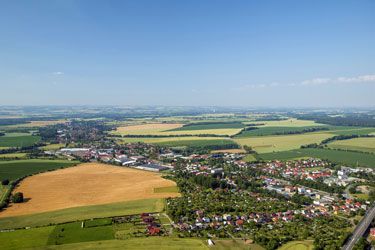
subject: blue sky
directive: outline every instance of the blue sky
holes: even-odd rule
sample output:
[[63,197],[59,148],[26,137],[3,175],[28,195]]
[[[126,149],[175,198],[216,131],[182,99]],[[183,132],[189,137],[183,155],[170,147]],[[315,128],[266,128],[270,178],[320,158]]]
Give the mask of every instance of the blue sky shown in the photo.
[[0,104],[31,105],[55,104],[60,105],[75,104],[154,105],[213,105],[228,106],[313,107],[375,106],[375,1],[368,0],[306,1],[267,0],[251,1],[194,0],[186,1],[144,0],[124,1],[78,1],[64,0],[0,1]]

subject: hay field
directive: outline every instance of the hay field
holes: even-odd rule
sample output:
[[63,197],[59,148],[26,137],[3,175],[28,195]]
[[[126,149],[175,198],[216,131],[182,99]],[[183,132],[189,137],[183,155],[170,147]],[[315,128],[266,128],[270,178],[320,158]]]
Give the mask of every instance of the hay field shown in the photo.
[[31,199],[26,202],[17,204],[13,204],[7,209],[0,213],[0,217],[14,216],[45,212],[67,208],[92,205],[153,198],[175,197],[180,195],[177,193],[154,193],[154,188],[174,186],[177,185],[172,181],[163,179],[160,174],[127,168],[95,163],[87,163],[69,168],[35,175],[27,178],[16,188],[14,192],[23,192],[26,199]]
[[243,146],[246,145],[253,147],[253,149],[259,153],[267,153],[275,151],[284,151],[294,149],[298,149],[302,145],[310,144],[315,143],[319,143],[323,140],[332,137],[332,135],[327,133],[309,133],[305,134],[274,136],[268,136],[252,137],[235,139],[233,140]]
[[231,128],[213,129],[191,130],[186,130],[170,131],[174,129],[180,128],[184,125],[180,123],[151,123],[147,124],[137,125],[124,126],[118,127],[112,134],[127,135],[197,135],[204,134],[227,135],[233,135],[240,132],[241,128]]
[[340,140],[327,144],[330,148],[346,150],[351,150],[375,153],[375,137],[364,137],[360,138],[355,138],[347,140]]

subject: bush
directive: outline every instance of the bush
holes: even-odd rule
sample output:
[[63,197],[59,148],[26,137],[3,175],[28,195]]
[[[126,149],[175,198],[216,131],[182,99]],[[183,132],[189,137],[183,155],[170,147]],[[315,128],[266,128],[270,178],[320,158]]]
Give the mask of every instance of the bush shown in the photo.
[[12,198],[13,203],[22,203],[24,200],[23,194],[22,192],[18,192],[14,194]]
[[8,185],[9,183],[9,179],[5,179],[4,180],[3,179],[1,183],[3,184],[1,185]]

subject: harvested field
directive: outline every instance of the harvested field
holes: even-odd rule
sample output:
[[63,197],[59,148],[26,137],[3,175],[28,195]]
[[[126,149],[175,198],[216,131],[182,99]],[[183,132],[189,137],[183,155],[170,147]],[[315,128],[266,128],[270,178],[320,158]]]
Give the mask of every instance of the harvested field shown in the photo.
[[155,193],[154,189],[160,187],[168,187],[177,185],[172,181],[163,179],[160,174],[132,169],[95,163],[87,163],[73,167],[36,175],[26,178],[14,192],[23,192],[25,198],[30,200],[23,203],[17,204],[13,204],[8,208],[0,213],[0,217],[15,216],[57,210],[66,208],[118,202],[123,201],[139,200],[151,198],[156,198],[175,197],[180,195],[174,192],[168,193]]
[[157,135],[163,132],[164,131],[179,128],[183,126],[183,124],[175,123],[148,123],[150,124],[132,125],[128,126],[120,127],[117,128],[116,132],[123,135],[134,135],[132,134],[139,135]]
[[168,136],[173,135],[199,135],[203,134],[222,135],[228,136],[236,134],[240,132],[242,128],[219,128],[203,129],[189,130],[191,129],[184,130],[183,124],[179,123],[150,123],[148,124],[134,125],[118,127],[116,131],[113,132],[113,134],[124,135],[143,135],[141,136],[150,135]]

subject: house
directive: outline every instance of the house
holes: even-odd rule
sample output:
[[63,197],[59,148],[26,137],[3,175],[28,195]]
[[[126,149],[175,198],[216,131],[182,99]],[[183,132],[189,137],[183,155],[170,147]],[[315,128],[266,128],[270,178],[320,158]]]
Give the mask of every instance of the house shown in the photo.
[[370,235],[371,237],[375,237],[375,228],[371,228],[370,231]]

